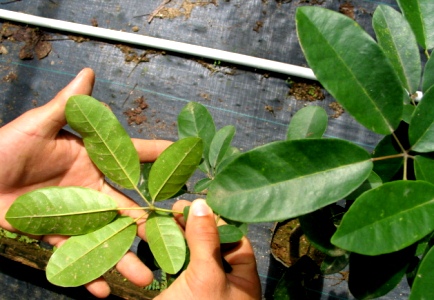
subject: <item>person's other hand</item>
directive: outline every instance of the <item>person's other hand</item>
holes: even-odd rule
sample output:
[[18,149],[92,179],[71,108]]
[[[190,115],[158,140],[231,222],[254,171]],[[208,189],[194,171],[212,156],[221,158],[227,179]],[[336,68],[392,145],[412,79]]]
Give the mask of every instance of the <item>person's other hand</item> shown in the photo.
[[[229,249],[221,249],[219,239],[215,217],[211,209],[204,200],[199,199],[192,203],[186,225],[182,216],[178,214],[177,219],[181,226],[185,228],[185,235],[190,251],[190,262],[188,266],[172,284],[155,299],[161,300],[166,299],[213,300],[228,300],[261,299],[261,287],[256,267],[256,263],[252,247],[246,237]],[[191,203],[182,200],[175,203],[173,207],[173,211],[182,211],[185,206]],[[222,264],[222,257],[231,265],[232,269],[231,273],[225,273]]]
[[[106,182],[103,174],[97,169],[88,156],[81,139],[61,128],[67,124],[64,113],[66,102],[70,96],[78,94],[90,95],[93,88],[95,77],[92,69],[84,69],[79,75],[52,100],[43,106],[30,110],[0,129],[0,227],[11,231],[15,231],[5,219],[5,215],[9,207],[18,196],[35,189],[50,186],[78,186],[91,188],[100,191],[109,195],[117,201],[120,207],[129,207],[138,206],[135,202],[121,193]],[[128,252],[117,265],[117,269],[129,280],[137,285],[142,286],[150,284],[153,278],[152,272],[132,253]],[[159,154],[171,143],[167,141],[151,141],[132,139],[142,162],[154,161]],[[91,293],[98,297],[106,297],[111,292],[108,285],[102,278],[85,285]],[[66,240],[65,236],[48,235],[40,238],[49,243],[58,247]],[[135,218],[142,215],[144,211],[134,210],[129,210],[121,213]],[[144,238],[143,219],[139,225],[139,237]]]

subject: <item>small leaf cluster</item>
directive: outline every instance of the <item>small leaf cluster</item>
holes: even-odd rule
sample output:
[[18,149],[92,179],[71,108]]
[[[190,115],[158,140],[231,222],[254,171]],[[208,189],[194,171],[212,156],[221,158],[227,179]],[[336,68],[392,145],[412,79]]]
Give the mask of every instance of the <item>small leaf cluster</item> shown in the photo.
[[136,220],[119,214],[120,210],[133,209],[118,207],[117,202],[109,196],[93,189],[81,187],[48,187],[35,190],[18,197],[6,214],[6,219],[17,229],[23,232],[36,235],[58,234],[72,236],[58,249],[52,254],[46,269],[46,274],[49,281],[60,286],[79,286],[96,279],[116,264],[131,247],[137,232],[137,221],[142,218],[147,218],[146,226],[146,239],[157,263],[166,273],[175,274],[183,267],[187,251],[183,235],[172,216],[172,211],[156,207],[156,202],[168,199],[179,193],[198,166],[202,158],[203,146],[202,140],[197,137],[188,137],[175,142],[164,151],[153,165],[141,165],[138,154],[129,136],[110,109],[92,97],[78,94],[68,100],[65,111],[67,121],[71,128],[81,135],[87,152],[92,161],[105,176],[115,184],[122,188],[135,190],[148,206],[140,208],[146,212]]

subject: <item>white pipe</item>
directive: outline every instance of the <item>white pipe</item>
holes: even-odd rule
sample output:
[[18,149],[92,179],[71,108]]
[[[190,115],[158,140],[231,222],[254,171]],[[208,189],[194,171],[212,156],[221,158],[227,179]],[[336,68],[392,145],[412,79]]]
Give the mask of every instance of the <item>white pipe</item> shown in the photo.
[[0,9],[0,18],[3,19],[62,31],[109,40],[159,49],[163,50],[176,52],[230,63],[288,75],[314,80],[317,80],[312,70],[308,68],[260,58],[211,48],[157,38],[119,31],[64,21],[36,16],[17,12]]

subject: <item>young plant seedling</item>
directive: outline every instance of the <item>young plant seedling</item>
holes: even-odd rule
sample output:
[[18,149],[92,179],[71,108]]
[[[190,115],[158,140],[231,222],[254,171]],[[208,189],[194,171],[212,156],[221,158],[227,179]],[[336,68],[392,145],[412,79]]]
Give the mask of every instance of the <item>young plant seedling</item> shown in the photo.
[[[146,239],[157,263],[165,273],[175,274],[183,268],[186,257],[186,244],[182,233],[172,216],[173,211],[157,207],[156,203],[173,197],[183,190],[187,181],[197,168],[203,157],[203,143],[201,137],[193,136],[182,138],[167,148],[153,164],[145,164],[141,166],[137,152],[129,136],[110,109],[92,97],[78,94],[68,100],[65,111],[67,121],[71,128],[80,134],[87,152],[92,161],[109,180],[123,188],[135,190],[145,203],[145,207],[127,208],[118,207],[116,201],[107,195],[92,189],[81,187],[48,187],[35,190],[19,197],[8,210],[6,218],[15,228],[23,232],[36,235],[59,234],[72,236],[52,256],[46,268],[47,279],[52,283],[61,286],[77,286],[85,284],[99,277],[115,265],[130,248],[136,235],[137,229],[136,222],[146,217]],[[242,236],[232,234],[241,232],[237,227],[232,230],[228,226],[222,226],[222,243],[238,241]],[[120,210],[141,209],[146,212],[136,220],[119,214]],[[222,159],[219,155],[220,150],[215,147],[228,148],[220,144],[213,148],[212,163],[208,165],[212,171]],[[211,151],[208,144],[206,150]]]

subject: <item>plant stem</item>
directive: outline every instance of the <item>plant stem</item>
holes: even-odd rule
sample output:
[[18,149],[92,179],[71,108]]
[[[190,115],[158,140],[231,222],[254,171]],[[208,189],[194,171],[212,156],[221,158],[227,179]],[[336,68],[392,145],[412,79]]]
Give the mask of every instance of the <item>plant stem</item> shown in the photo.
[[135,184],[134,187],[135,190],[145,202],[149,207],[150,208],[154,208],[154,207],[153,203],[149,202],[143,194],[138,188]]
[[428,60],[430,57],[430,55],[428,49],[425,49],[425,54]]
[[407,155],[404,153],[400,153],[398,154],[383,156],[379,157],[371,158],[372,161],[377,161],[389,159],[405,157]]
[[149,211],[155,211],[171,213],[183,214],[183,212],[172,210],[168,209],[160,208],[154,206],[152,207],[133,207],[121,208],[117,208],[117,210],[143,210],[148,211],[145,213],[149,213]]

